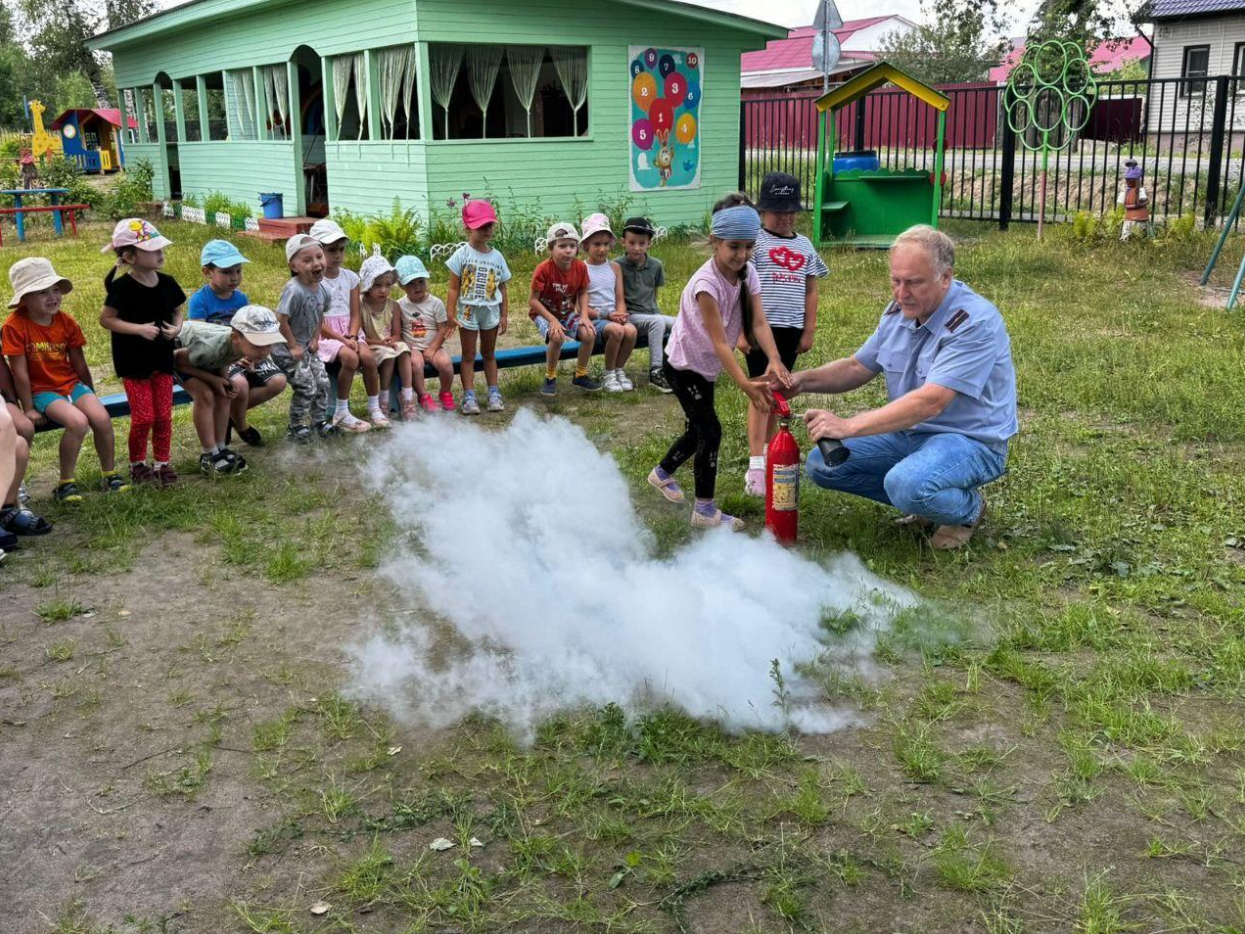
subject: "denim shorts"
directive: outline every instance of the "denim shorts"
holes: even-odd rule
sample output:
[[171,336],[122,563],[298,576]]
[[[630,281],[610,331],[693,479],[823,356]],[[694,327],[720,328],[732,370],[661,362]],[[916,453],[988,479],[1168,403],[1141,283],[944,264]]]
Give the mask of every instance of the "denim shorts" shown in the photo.
[[489,331],[497,328],[500,323],[500,305],[490,306],[473,306],[461,305],[458,310],[458,323],[461,328],[474,331]]
[[93,391],[83,383],[77,382],[68,395],[64,395],[49,391],[34,393],[32,399],[34,407],[39,414],[46,414],[47,406],[59,400],[67,401],[73,404],[86,395],[94,395]]

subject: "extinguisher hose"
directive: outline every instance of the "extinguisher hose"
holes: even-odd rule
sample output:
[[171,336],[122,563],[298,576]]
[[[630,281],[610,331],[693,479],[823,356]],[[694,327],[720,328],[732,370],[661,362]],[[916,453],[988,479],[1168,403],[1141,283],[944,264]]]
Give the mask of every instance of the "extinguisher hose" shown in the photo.
[[823,438],[817,441],[818,448],[826,465],[830,467],[836,467],[845,462],[850,456],[850,450],[839,439]]

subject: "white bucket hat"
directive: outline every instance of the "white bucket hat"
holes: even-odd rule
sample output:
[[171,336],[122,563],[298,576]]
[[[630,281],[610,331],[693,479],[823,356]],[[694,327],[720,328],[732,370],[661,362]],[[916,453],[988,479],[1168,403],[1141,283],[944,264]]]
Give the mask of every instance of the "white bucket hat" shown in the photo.
[[380,252],[379,245],[375,245],[373,254],[367,257],[363,262],[359,271],[361,293],[365,293],[372,288],[376,280],[387,273],[392,272],[397,273],[394,267]]
[[609,219],[604,213],[593,213],[583,220],[583,233],[579,243],[582,245],[597,233],[608,233],[612,239],[617,239],[611,227]]
[[70,293],[73,288],[72,282],[56,273],[50,261],[41,257],[29,257],[17,261],[9,268],[9,278],[14,294],[7,307],[16,309],[25,295],[41,291],[60,284],[62,293]]
[[328,218],[324,218],[314,222],[309,231],[309,235],[323,245],[327,246],[349,238],[338,223]]

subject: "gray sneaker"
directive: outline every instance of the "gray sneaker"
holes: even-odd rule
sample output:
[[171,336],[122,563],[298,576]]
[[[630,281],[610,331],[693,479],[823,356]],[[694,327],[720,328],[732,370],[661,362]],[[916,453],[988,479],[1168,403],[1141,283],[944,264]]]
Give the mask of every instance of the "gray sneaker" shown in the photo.
[[473,397],[466,397],[463,401],[460,407],[461,414],[468,416],[479,415],[481,410],[475,398]]
[[504,403],[500,394],[490,394],[487,405],[487,412],[499,412],[504,411],[505,408]]

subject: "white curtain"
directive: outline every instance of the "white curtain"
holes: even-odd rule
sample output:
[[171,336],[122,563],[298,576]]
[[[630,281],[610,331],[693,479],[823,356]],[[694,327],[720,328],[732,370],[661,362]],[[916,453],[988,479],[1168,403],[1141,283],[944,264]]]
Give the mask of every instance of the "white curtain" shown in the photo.
[[228,104],[229,130],[232,139],[241,140],[253,140],[257,138],[255,118],[255,104],[253,74],[250,70],[226,72]]
[[488,106],[493,92],[504,49],[498,45],[469,46],[466,55],[469,85],[473,98],[483,114],[482,137],[487,138],[487,116]]
[[527,136],[531,138],[531,108],[544,58],[544,46],[510,45],[505,49],[512,83],[516,93],[526,112]]
[[[285,129],[289,104],[288,78],[285,64],[263,66],[262,73],[266,104],[265,121],[272,121],[272,139],[283,140],[287,138]],[[275,112],[277,119],[272,119]]]
[[430,48],[430,90],[434,100],[444,111],[445,138],[449,139],[449,106],[463,58],[463,48],[455,44],[432,44]]
[[358,139],[362,139],[363,133],[366,126],[366,121],[368,94],[364,54],[360,52],[354,55],[354,65],[355,97],[359,118]]
[[405,84],[414,50],[412,45],[380,50],[375,53],[380,84],[382,108],[382,133],[385,139],[395,139],[396,118],[400,101],[406,107],[404,92]]
[[407,124],[406,138],[410,139],[418,133],[417,121],[414,104],[414,94],[416,74],[418,66],[418,57],[415,49],[412,45],[408,50],[406,68],[403,80],[403,98]]
[[570,47],[550,46],[550,53],[565,94],[571,104],[574,114],[574,135],[579,136],[578,112],[586,100],[587,86],[587,49],[583,47]]
[[341,138],[341,124],[347,102],[350,80],[353,64],[353,56],[339,56],[332,59],[333,85],[334,100],[337,120],[337,131],[335,135],[336,140]]

